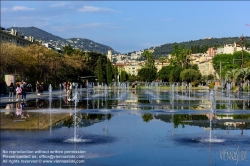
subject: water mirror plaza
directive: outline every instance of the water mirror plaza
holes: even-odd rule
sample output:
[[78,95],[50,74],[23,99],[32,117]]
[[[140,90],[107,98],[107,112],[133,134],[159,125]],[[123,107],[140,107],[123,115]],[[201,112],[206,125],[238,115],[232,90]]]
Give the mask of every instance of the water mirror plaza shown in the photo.
[[26,101],[9,101],[6,96],[1,96],[1,165],[37,165],[41,166],[62,165],[105,166],[163,166],[167,165],[174,166],[197,166],[206,165],[213,166],[217,165],[222,166],[248,166],[250,162],[250,93],[246,92],[237,93],[226,90],[192,89],[183,87],[177,84],[161,84],[155,83],[137,85],[137,89],[133,89],[125,83],[121,83],[117,86],[105,87],[95,87],[90,84],[87,89],[79,87],[73,89],[73,97],[68,99],[65,92],[61,89],[54,89],[50,86],[42,95],[38,96],[33,93],[28,93]]

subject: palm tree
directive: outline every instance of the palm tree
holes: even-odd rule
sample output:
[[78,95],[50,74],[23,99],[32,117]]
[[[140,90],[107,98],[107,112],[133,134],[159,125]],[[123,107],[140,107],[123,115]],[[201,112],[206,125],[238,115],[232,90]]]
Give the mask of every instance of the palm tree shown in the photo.
[[250,75],[250,68],[242,68],[240,71],[240,77],[242,81],[243,83],[244,81],[243,86],[244,84],[243,88],[246,84],[248,82],[246,81],[248,76]]
[[226,78],[231,80],[232,82],[233,87],[235,84],[235,82],[240,74],[240,70],[238,69],[233,69],[228,71],[227,71],[225,76]]

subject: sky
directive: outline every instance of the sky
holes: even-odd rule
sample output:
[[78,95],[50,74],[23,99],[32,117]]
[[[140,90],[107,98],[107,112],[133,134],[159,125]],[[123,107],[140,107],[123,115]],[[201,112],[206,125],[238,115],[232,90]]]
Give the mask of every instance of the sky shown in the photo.
[[84,38],[92,40],[98,43],[106,45],[121,53],[126,53],[146,49],[151,47],[158,46],[169,43],[180,42],[203,39],[207,37],[221,38],[222,37],[239,37],[243,34],[245,36],[250,36],[250,1],[166,1],[79,1],[13,1],[1,0],[1,27],[7,28],[15,26],[18,27],[29,27],[33,26],[58,36],[66,39],[75,37],[78,38]]

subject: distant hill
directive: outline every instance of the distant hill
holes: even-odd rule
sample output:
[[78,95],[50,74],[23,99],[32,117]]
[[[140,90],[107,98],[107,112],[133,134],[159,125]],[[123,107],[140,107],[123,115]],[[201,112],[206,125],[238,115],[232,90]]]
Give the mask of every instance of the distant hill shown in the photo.
[[10,27],[13,28],[15,31],[16,29],[18,33],[24,35],[28,36],[32,36],[37,40],[41,40],[45,42],[49,42],[51,40],[55,41],[62,40],[66,40],[62,38],[54,35],[43,30],[35,27]]
[[[186,41],[188,42],[172,43],[166,44],[159,46],[154,49],[153,56],[155,58],[157,58],[164,55],[171,54],[173,50],[175,44],[177,44],[179,46],[185,45],[185,48],[191,49],[194,53],[195,47],[199,47],[201,51],[203,46],[203,48],[213,47],[217,47],[224,46],[224,44],[233,44],[234,42],[239,43],[240,39],[239,37],[228,37],[226,38],[217,38],[205,39]],[[245,37],[245,41],[250,42],[250,37]]]
[[31,36],[33,36],[35,40],[39,40],[45,43],[50,43],[55,46],[60,48],[63,49],[63,47],[70,44],[73,48],[80,49],[84,51],[88,51],[99,52],[105,54],[107,54],[108,50],[112,50],[112,53],[116,54],[119,53],[110,47],[93,41],[88,39],[76,38],[65,39],[58,36],[56,36],[41,29],[34,27],[12,27],[8,29],[14,28],[20,35]]
[[108,50],[112,50],[113,55],[115,52],[116,54],[119,52],[114,51],[111,47],[103,45],[104,44],[97,43],[93,41],[88,39],[78,38],[71,38],[66,40],[68,41],[66,42],[69,42],[71,46],[76,47],[84,51],[96,50],[95,51],[95,52],[99,52],[107,54]]

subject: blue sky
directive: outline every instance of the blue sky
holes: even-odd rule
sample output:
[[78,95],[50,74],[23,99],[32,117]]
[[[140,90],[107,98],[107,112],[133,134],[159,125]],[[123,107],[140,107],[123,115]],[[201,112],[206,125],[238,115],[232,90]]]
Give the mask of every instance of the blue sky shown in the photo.
[[237,2],[235,1],[202,1],[200,2],[196,1],[1,1],[1,26],[7,28],[14,26],[19,27],[25,27],[34,26],[48,32],[66,39],[74,37],[82,38],[86,38],[111,47],[117,51],[123,53],[145,49],[153,46],[157,46],[168,43],[178,42],[202,39],[206,37],[213,37],[217,38],[224,37],[232,37],[244,35],[250,37],[250,2],[246,1]]

